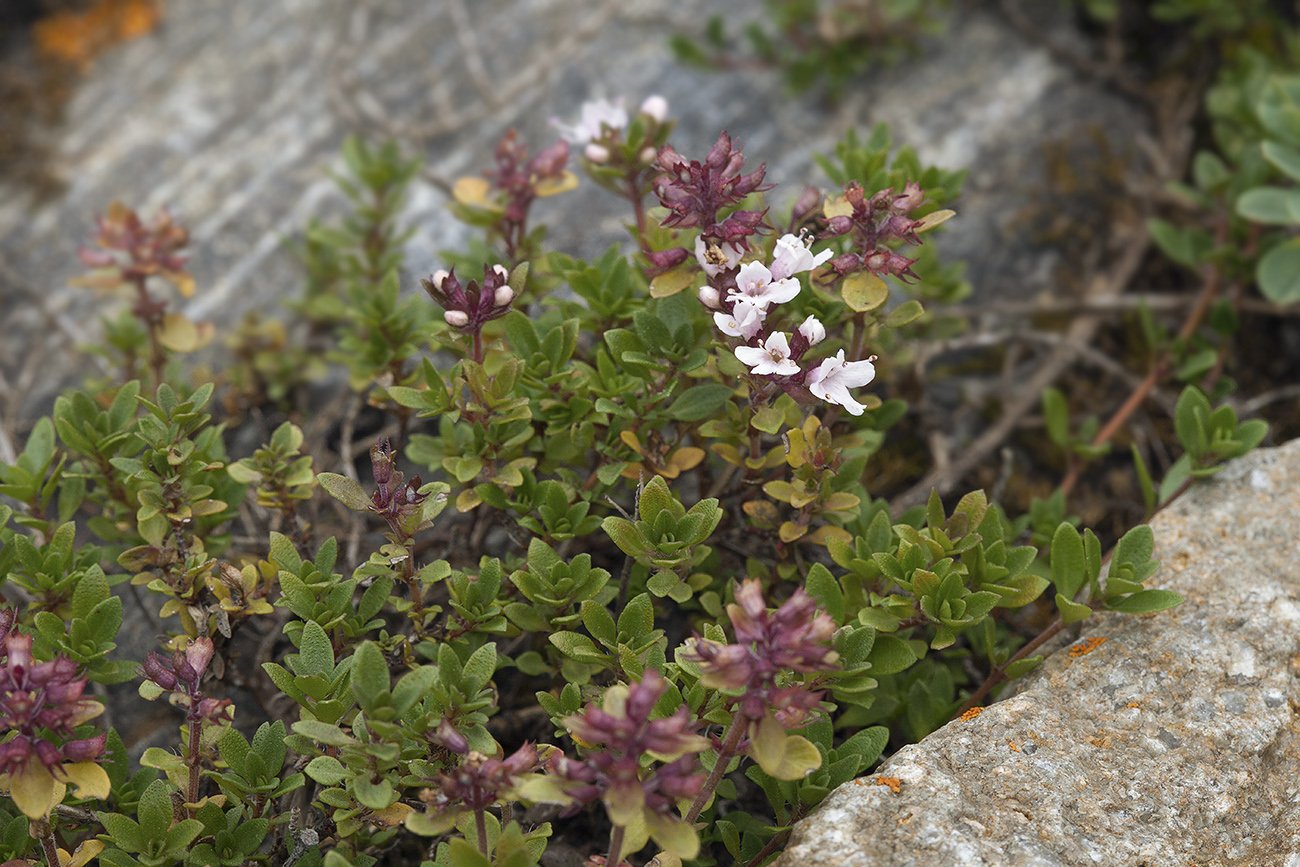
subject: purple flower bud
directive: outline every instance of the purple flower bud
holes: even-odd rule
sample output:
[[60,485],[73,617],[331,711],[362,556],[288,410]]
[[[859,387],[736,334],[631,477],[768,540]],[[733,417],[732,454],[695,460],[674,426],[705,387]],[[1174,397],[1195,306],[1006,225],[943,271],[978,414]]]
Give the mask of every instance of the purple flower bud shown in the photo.
[[431,736],[432,740],[454,753],[465,756],[469,751],[468,742],[464,736],[457,731],[450,721],[445,718],[440,723],[435,734]]
[[170,666],[155,652],[150,651],[143,663],[137,670],[145,678],[166,690],[170,691],[175,689],[178,681]]
[[106,732],[93,737],[71,741],[63,745],[61,751],[64,761],[86,761],[96,759],[106,750]]
[[540,151],[527,165],[530,172],[540,178],[552,178],[561,174],[564,170],[569,158],[569,143],[565,141],[560,141]]

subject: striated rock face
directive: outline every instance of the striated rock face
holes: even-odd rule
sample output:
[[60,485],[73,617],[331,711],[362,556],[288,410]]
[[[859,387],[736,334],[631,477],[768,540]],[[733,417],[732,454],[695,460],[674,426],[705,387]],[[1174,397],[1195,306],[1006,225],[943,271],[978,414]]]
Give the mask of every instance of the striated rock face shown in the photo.
[[836,790],[815,814],[796,827],[780,867],[946,865],[1165,867],[1236,865],[1293,867],[1300,864],[1300,730],[1295,722],[1300,680],[1300,440],[1236,461],[1153,520],[1160,570],[1148,583],[1182,593],[1187,602],[1171,611],[1145,616],[1105,615],[1086,622],[1078,639],[1027,677],[1016,695],[900,751],[877,772],[902,781],[897,795],[869,777]]

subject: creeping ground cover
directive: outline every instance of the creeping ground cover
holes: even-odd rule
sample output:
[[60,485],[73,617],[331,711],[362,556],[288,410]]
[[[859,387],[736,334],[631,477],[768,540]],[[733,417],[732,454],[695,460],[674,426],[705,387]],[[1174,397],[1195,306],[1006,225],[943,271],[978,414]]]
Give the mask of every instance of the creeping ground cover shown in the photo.
[[[587,102],[541,149],[507,132],[481,172],[450,184],[452,211],[477,234],[433,273],[405,281],[403,203],[422,166],[397,143],[346,142],[338,184],[351,206],[342,221],[310,223],[296,243],[305,283],[280,313],[249,317],[225,334],[186,317],[175,300],[203,290],[186,270],[191,238],[180,218],[113,205],[90,226],[79,284],[107,295],[100,353],[109,370],[63,393],[0,474],[0,864],[219,865],[518,867],[540,864],[764,865],[779,854],[791,828],[839,785],[869,773],[881,756],[994,699],[1002,686],[1036,667],[1050,639],[1102,612],[1147,615],[1179,604],[1178,595],[1148,585],[1160,562],[1146,523],[1087,528],[1071,499],[1099,472],[1132,479],[1132,514],[1143,519],[1266,438],[1268,425],[1228,399],[1238,303],[1257,287],[1273,306],[1293,302],[1292,227],[1300,85],[1267,52],[1243,50],[1224,68],[1206,108],[1215,135],[1176,188],[1185,212],[1151,217],[1147,231],[1169,268],[1198,269],[1240,289],[1224,299],[1205,289],[1177,332],[1146,305],[1128,311],[1147,365],[1108,419],[1081,410],[1069,378],[1033,394],[1042,459],[1059,477],[1041,496],[1008,503],[984,488],[898,496],[923,473],[906,398],[937,348],[963,334],[961,265],[941,260],[945,224],[959,219],[964,173],[926,166],[883,127],[851,132],[818,161],[823,185],[790,190],[726,131],[700,150],[677,144],[666,100]],[[626,202],[628,243],[588,262],[550,247],[533,205],[591,182]],[[1157,448],[1144,449],[1129,427],[1144,396],[1172,386]],[[137,744],[130,718],[165,720]]]

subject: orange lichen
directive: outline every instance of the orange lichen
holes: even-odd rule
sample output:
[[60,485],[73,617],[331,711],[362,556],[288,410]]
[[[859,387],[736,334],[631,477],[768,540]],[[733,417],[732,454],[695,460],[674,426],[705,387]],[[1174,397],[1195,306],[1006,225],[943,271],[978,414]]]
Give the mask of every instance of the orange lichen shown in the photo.
[[1020,752],[1019,747],[1012,741],[1008,738],[1007,743],[1011,750],[1016,752]]
[[1068,649],[1068,655],[1072,658],[1077,658],[1089,654],[1108,639],[1104,637],[1092,636],[1081,641]]
[[97,0],[83,12],[63,11],[48,16],[34,25],[33,33],[38,49],[45,57],[70,64],[84,71],[97,56],[117,44],[137,38],[155,29],[161,16],[161,0]]
[[901,787],[901,780],[895,777],[877,776],[875,779],[876,785],[888,787],[893,793],[898,794]]
[[1131,708],[1138,708],[1140,704],[1136,701],[1131,701],[1127,703],[1126,707]]
[[959,717],[959,721],[964,722],[973,720],[982,713],[983,707],[973,707],[968,710]]

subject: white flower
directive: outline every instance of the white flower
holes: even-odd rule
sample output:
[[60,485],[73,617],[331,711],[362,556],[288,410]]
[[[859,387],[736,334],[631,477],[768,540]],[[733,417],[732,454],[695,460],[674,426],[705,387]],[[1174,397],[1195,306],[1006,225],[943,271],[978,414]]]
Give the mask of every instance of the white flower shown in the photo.
[[774,279],[786,279],[794,274],[812,270],[832,257],[833,251],[827,250],[815,255],[809,250],[809,242],[802,237],[791,234],[786,234],[777,240],[773,262],[770,271]]
[[584,102],[581,107],[579,121],[572,125],[564,124],[553,118],[551,122],[558,130],[563,138],[573,144],[582,145],[602,140],[605,136],[604,129],[621,130],[628,126],[629,120],[620,98],[613,102],[602,99]]
[[863,413],[866,408],[850,395],[848,389],[869,384],[874,378],[875,372],[873,363],[875,356],[863,361],[849,362],[844,359],[844,350],[840,349],[836,356],[823,360],[820,365],[809,374],[807,384],[812,394],[830,403],[842,406],[855,416]]
[[640,113],[647,115],[657,123],[663,123],[668,113],[668,102],[663,96],[655,94],[647,97],[640,106]]
[[753,337],[762,327],[765,317],[764,311],[753,305],[739,300],[735,305],[731,314],[720,311],[714,314],[715,323],[724,334],[735,337],[740,337],[747,340]]
[[755,305],[765,311],[769,305],[783,303],[792,299],[799,293],[801,287],[798,281],[790,279],[775,280],[766,266],[757,262],[750,262],[740,266],[736,279],[738,290],[730,295]]
[[761,347],[739,346],[734,350],[736,357],[748,366],[754,375],[793,375],[798,373],[800,369],[797,363],[789,359],[789,345],[785,334],[778,332],[769,336]]
[[799,327],[798,330],[808,342],[809,346],[815,345],[820,342],[825,338],[826,334],[825,328],[814,316],[810,315]]
[[743,249],[736,244],[728,243],[706,242],[703,237],[697,237],[695,243],[695,254],[698,262],[706,275],[713,277],[722,271],[734,268],[739,261],[743,253]]

